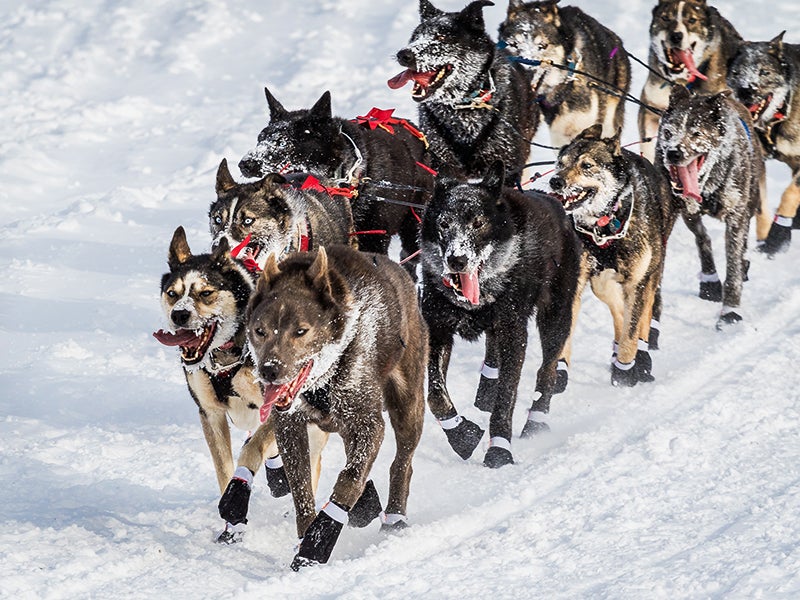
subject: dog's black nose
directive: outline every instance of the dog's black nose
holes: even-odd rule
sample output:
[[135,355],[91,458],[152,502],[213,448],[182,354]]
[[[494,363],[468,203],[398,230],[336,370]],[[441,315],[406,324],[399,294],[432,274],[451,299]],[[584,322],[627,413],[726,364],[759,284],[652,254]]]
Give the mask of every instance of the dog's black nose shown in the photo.
[[565,180],[561,176],[555,175],[550,178],[550,186],[552,190],[557,191],[562,190],[565,186]]
[[259,370],[260,376],[262,380],[268,383],[271,383],[276,380],[279,374],[279,371],[277,366],[273,364],[262,364]]
[[676,45],[681,43],[683,38],[683,33],[678,31],[670,32],[669,39],[672,44],[676,44]]
[[397,52],[396,58],[399,64],[407,68],[415,69],[416,65],[415,57],[413,51],[407,48],[404,48]]
[[241,172],[244,177],[261,177],[261,164],[257,161],[253,159],[249,158],[242,158],[238,165]]
[[447,263],[451,270],[455,272],[464,272],[466,268],[468,263],[468,258],[464,255],[450,255],[447,259]]
[[177,310],[173,310],[171,314],[171,319],[175,325],[182,327],[188,323],[192,314],[188,310],[182,309]]
[[666,152],[666,156],[667,160],[671,163],[675,163],[680,162],[683,158],[683,153],[678,149],[671,149]]
[[735,90],[736,95],[740,102],[744,104],[752,104],[754,101],[755,95],[754,91],[750,88],[746,87],[740,87]]

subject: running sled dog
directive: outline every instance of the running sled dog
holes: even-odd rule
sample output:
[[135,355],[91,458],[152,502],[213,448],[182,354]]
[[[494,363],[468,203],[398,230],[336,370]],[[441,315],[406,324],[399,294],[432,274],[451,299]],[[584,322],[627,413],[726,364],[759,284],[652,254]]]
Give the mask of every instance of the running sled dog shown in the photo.
[[782,197],[764,244],[758,248],[771,256],[788,248],[791,241],[791,228],[798,228],[797,209],[800,204],[800,45],[784,43],[783,32],[768,42],[746,42],[739,49],[729,69],[728,82],[737,97],[749,110],[755,123],[755,127],[767,155],[787,164],[791,170],[791,180]]
[[649,349],[651,322],[663,271],[666,244],[679,209],[673,197],[666,175],[644,158],[620,147],[619,132],[611,138],[603,138],[601,125],[597,124],[585,130],[559,152],[555,173],[550,180],[550,187],[561,199],[583,243],[583,264],[573,314],[573,324],[579,312],[581,292],[588,281],[594,293],[610,308],[614,326],[614,348],[611,367],[611,383],[618,386],[630,386],[654,380]]
[[[291,566],[295,570],[308,565],[327,562],[344,525],[365,526],[382,511],[376,488],[368,478],[383,439],[385,426],[381,410],[387,410],[396,441],[396,454],[390,469],[389,496],[383,519],[383,528],[393,529],[405,526],[413,454],[421,436],[424,413],[424,372],[428,348],[427,329],[418,308],[415,286],[406,271],[383,255],[358,252],[346,246],[332,246],[313,252],[291,254],[279,263],[271,253],[247,308],[247,333],[257,371],[264,388],[264,408],[274,416],[276,436],[294,501],[298,535],[302,538]],[[346,463],[337,478],[328,502],[317,514],[309,462],[309,422],[326,432],[338,432],[344,442]]]
[[387,82],[395,90],[412,83],[411,98],[418,103],[420,127],[428,137],[434,162],[434,167],[451,175],[461,172],[468,177],[480,178],[496,160],[503,160],[513,179],[519,175],[530,153],[530,141],[535,134],[540,117],[530,86],[530,77],[521,66],[509,63],[507,51],[498,49],[486,31],[483,15],[483,8],[494,4],[486,0],[473,1],[459,12],[445,12],[435,7],[427,0],[420,0],[419,9],[421,22],[414,30],[407,45],[397,52],[396,58],[404,70]]
[[[282,496],[290,491],[277,449],[272,421],[262,422],[260,415],[263,393],[254,376],[254,364],[246,342],[244,315],[254,284],[251,277],[240,263],[229,256],[227,240],[223,239],[211,254],[191,254],[183,227],[177,227],[168,252],[169,271],[161,279],[161,303],[170,331],[159,330],[154,335],[161,344],[179,348],[181,363],[190,393],[198,408],[203,432],[210,451],[221,493],[220,512],[227,525],[217,541],[229,543],[239,540],[243,531],[254,474],[266,463],[267,480],[273,496]],[[251,432],[241,451],[234,469],[229,422],[239,429]],[[321,432],[312,432],[315,448],[323,445],[326,438]],[[317,480],[319,469],[318,462],[313,468]]]
[[557,362],[568,339],[580,265],[580,246],[561,205],[553,198],[539,193],[525,194],[503,185],[505,177],[503,163],[496,161],[478,184],[458,179],[440,178],[423,220],[421,239],[423,263],[422,311],[430,331],[430,358],[428,364],[428,404],[455,452],[465,460],[470,457],[485,432],[476,424],[458,413],[445,384],[455,334],[472,342],[485,332],[486,357],[475,404],[491,414],[489,428],[490,444],[483,464],[494,469],[514,462],[511,451],[512,419],[527,343],[528,320],[535,314],[542,350],[542,363],[538,370],[534,398],[522,436],[526,437],[547,428],[545,417],[556,388]]
[[[723,303],[716,328],[741,321],[740,309],[742,286],[749,264],[745,258],[749,225],[752,217],[758,213],[766,215],[761,187],[764,177],[764,159],[747,108],[731,98],[728,91],[710,95],[693,94],[683,86],[676,86],[671,93],[669,105],[661,120],[657,145],[657,162],[668,169],[674,191],[682,198],[682,218],[695,237],[701,262],[700,285],[700,298]],[[708,215],[725,222],[726,279],[723,286],[717,273],[711,247],[711,240],[702,221],[702,215]]]
[[620,38],[582,10],[572,6],[559,7],[559,0],[532,2],[510,0],[507,15],[499,30],[501,45],[505,45],[515,60],[531,71],[533,95],[549,128],[553,147],[560,148],[567,144],[585,129],[597,123],[603,124],[603,135],[610,138],[624,125],[625,98],[630,88],[630,61]]

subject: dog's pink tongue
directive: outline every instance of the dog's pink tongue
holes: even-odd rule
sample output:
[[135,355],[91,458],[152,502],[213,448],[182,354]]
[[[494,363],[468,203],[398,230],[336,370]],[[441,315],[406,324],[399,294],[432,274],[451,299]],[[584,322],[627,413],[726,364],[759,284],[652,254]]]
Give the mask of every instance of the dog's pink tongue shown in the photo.
[[387,85],[392,89],[399,89],[403,87],[408,82],[413,79],[414,72],[410,69],[405,70],[392,78],[388,80]]
[[464,296],[472,305],[479,305],[480,289],[477,271],[472,273],[459,273],[461,289],[461,291]]
[[265,384],[264,387],[263,399],[264,401],[260,409],[260,422],[265,422],[268,418],[274,405],[281,397],[285,395],[289,388],[289,384],[277,385],[273,385]]
[[675,167],[681,184],[683,188],[682,195],[693,199],[698,202],[702,202],[702,196],[700,195],[698,183],[698,160],[694,159],[688,165]]
[[193,330],[183,329],[175,333],[168,332],[161,329],[158,331],[153,333],[153,335],[161,344],[168,346],[179,346],[190,347],[198,345],[200,338],[195,334]]
[[688,50],[673,50],[675,58],[684,65],[687,70],[692,76],[706,81],[708,78],[698,70],[695,64],[692,52]]

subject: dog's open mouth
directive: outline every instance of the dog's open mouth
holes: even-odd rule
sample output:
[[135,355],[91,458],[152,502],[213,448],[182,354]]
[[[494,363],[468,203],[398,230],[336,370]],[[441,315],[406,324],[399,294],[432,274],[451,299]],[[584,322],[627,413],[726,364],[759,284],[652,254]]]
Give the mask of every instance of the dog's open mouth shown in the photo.
[[565,210],[568,211],[574,210],[595,196],[598,191],[594,188],[580,188],[571,195],[559,195],[557,196],[563,205]]
[[264,384],[264,390],[263,397],[264,401],[260,411],[261,423],[266,421],[273,407],[277,410],[282,411],[288,410],[291,406],[296,396],[302,388],[306,381],[313,367],[314,362],[312,358],[300,370],[294,379],[286,383],[279,385]]
[[687,198],[693,199],[699,203],[703,201],[700,193],[698,181],[699,177],[699,172],[705,161],[706,155],[699,155],[684,166],[669,165],[669,171],[673,190],[677,193]]
[[407,69],[386,82],[390,88],[395,89],[401,88],[410,81],[414,82],[411,94],[413,99],[418,102],[423,100],[432,94],[444,81],[453,69],[452,65],[448,64],[435,70],[427,71],[415,71],[411,69]]
[[694,78],[698,78],[702,80],[707,80],[707,77],[699,71],[695,63],[693,53],[695,45],[694,42],[688,49],[669,48],[662,42],[667,67],[670,72],[676,74],[683,72],[684,68]]
[[479,305],[480,299],[479,268],[472,272],[466,272],[450,273],[443,277],[443,282],[445,286],[451,288],[456,294],[458,298],[469,302],[473,305]]
[[773,99],[773,95],[770,93],[759,102],[749,105],[748,108],[754,122],[758,120],[765,111]]
[[246,237],[230,251],[231,258],[239,258],[240,253],[242,255],[240,259],[245,267],[250,271],[258,271],[260,268],[257,261],[259,255],[262,249],[259,245],[251,242],[252,234],[248,233]]
[[192,365],[201,361],[205,355],[214,337],[217,326],[217,321],[210,321],[201,330],[183,329],[179,329],[174,333],[168,332],[161,329],[152,335],[161,343],[167,346],[179,346],[182,360],[186,365]]

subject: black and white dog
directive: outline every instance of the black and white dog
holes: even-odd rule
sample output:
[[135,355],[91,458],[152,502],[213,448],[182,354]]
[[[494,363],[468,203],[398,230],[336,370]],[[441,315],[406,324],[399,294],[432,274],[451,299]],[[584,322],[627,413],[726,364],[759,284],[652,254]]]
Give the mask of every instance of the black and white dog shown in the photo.
[[[747,263],[745,257],[750,219],[758,213],[766,214],[766,208],[763,204],[764,159],[748,110],[738,102],[731,99],[728,91],[712,95],[694,95],[683,86],[674,86],[668,107],[661,119],[656,150],[657,161],[669,170],[674,190],[683,198],[682,217],[695,236],[701,263],[700,298],[724,303],[716,327],[741,321],[742,317],[738,312],[741,300],[742,284],[746,277]],[[725,222],[726,278],[723,286],[716,271],[710,239],[701,219],[702,215],[710,215]]]
[[577,7],[567,6],[559,8],[559,0],[528,2],[521,0],[510,0],[506,19],[499,27],[500,42],[533,73],[531,83],[536,100],[549,127],[553,146],[559,148],[567,144],[585,129],[597,123],[602,124],[604,137],[611,137],[623,126],[625,103],[623,99],[630,89],[630,61],[620,38],[614,33]]
[[791,228],[798,228],[797,210],[800,205],[800,45],[784,43],[783,32],[768,42],[746,42],[739,49],[729,69],[728,82],[739,100],[749,109],[767,155],[787,164],[791,170],[791,179],[789,185],[783,193],[779,207],[764,244],[758,248],[771,256],[788,248],[791,241]]
[[397,53],[397,61],[406,69],[388,82],[390,87],[397,89],[412,81],[412,98],[419,103],[419,122],[430,143],[436,169],[461,170],[467,177],[480,177],[497,160],[502,160],[511,173],[519,174],[530,152],[530,142],[536,131],[540,115],[530,87],[530,77],[520,66],[511,64],[505,51],[497,50],[495,43],[486,32],[482,9],[494,4],[486,0],[476,0],[459,12],[443,12],[426,0],[420,0],[419,10],[421,21],[412,34],[408,44]]
[[494,373],[482,380],[475,404],[490,412],[490,445],[483,462],[493,469],[513,462],[510,446],[512,434],[512,415],[525,356],[528,321],[535,312],[542,349],[542,364],[538,371],[535,395],[523,437],[548,427],[544,421],[556,384],[556,366],[570,332],[574,299],[579,273],[581,248],[562,207],[554,198],[537,193],[528,195],[504,186],[504,166],[500,161],[493,163],[480,183],[469,183],[459,179],[441,178],[423,220],[421,239],[423,270],[422,310],[430,331],[430,356],[428,370],[428,405],[444,430],[451,447],[464,459],[469,458],[484,434],[478,425],[459,415],[446,388],[447,370],[455,334],[471,341],[486,333],[486,366]]
[[[314,174],[334,194],[349,196],[356,230],[364,233],[358,234],[358,246],[361,250],[387,254],[392,234],[399,234],[402,245],[401,258],[416,253],[419,223],[413,208],[424,206],[433,187],[432,173],[424,167],[429,161],[424,136],[408,121],[392,117],[384,111],[373,111],[378,117],[366,116],[353,121],[332,116],[330,92],[325,92],[310,109],[289,111],[265,88],[271,121],[260,133],[256,146],[245,154],[238,164],[244,177],[262,177],[274,171],[289,176],[293,173]],[[411,261],[408,269],[413,272],[415,264]]]

